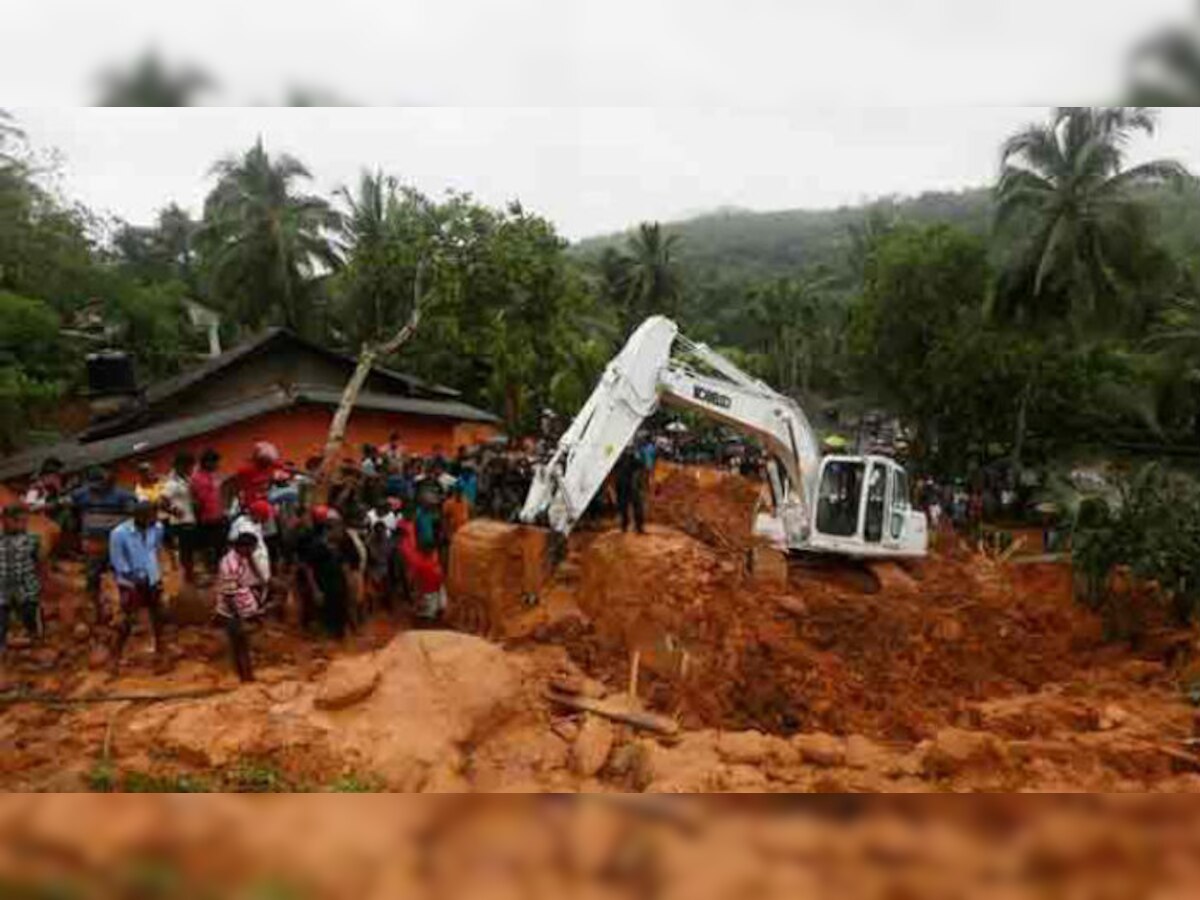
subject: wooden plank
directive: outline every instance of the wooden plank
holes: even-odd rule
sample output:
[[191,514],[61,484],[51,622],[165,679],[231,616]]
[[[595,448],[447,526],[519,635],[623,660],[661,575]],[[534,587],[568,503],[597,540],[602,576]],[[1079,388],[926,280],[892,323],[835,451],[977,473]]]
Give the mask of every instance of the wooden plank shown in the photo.
[[592,713],[631,726],[663,735],[672,736],[679,732],[679,724],[675,720],[659,715],[639,710],[632,710],[604,701],[578,696],[561,694],[552,690],[547,692],[547,697],[550,701],[573,710]]

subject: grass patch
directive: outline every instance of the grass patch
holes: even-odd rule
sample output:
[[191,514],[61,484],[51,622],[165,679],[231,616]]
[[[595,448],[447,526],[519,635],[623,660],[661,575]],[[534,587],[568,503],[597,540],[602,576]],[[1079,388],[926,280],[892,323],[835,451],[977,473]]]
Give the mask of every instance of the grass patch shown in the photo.
[[330,792],[343,793],[379,793],[385,791],[385,786],[382,779],[377,776],[369,775],[348,774],[335,781],[329,788]]

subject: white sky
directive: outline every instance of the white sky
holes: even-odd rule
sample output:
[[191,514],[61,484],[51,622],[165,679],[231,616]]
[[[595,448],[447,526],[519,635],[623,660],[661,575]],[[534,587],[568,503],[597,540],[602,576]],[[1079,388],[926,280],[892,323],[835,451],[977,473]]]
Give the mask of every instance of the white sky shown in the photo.
[[[430,193],[460,187],[493,204],[517,197],[576,237],[724,205],[764,209],[833,206],[885,194],[973,186],[991,181],[1002,137],[1045,110],[995,105],[1107,102],[1118,96],[1128,47],[1152,28],[1190,12],[1194,0],[707,0],[293,0],[288,3],[221,0],[184,4],[167,0],[4,0],[0,46],[0,86],[36,145],[64,151],[66,190],[96,209],[141,222],[170,199],[198,211],[214,159],[245,148],[261,133],[270,149],[291,151],[310,165],[323,192],[354,179],[361,166],[381,166]],[[330,90],[352,102],[424,106],[308,110],[233,106],[183,110],[98,110],[73,107],[94,98],[96,72],[134,57],[154,43],[168,60],[199,63],[221,84],[209,103],[276,102],[290,83]],[[1187,107],[1166,112],[1158,141],[1135,152],[1179,157],[1200,170],[1200,115]]]
[[[216,158],[248,147],[261,133],[270,150],[292,152],[309,165],[320,193],[354,181],[363,166],[380,166],[432,195],[450,187],[469,191],[492,205],[515,199],[552,219],[570,239],[622,229],[642,220],[667,220],[728,204],[760,210],[829,207],[890,194],[985,185],[995,177],[1000,142],[1018,126],[1046,115],[1045,108],[944,108],[816,110],[785,112],[679,109],[416,109],[380,108],[14,109],[35,145],[57,147],[64,155],[64,191],[100,212],[109,212],[135,222],[149,222],[157,209],[172,199],[197,213],[212,182],[208,172]],[[1200,173],[1200,109],[1165,109],[1157,138],[1133,146],[1133,157],[1177,157]]]

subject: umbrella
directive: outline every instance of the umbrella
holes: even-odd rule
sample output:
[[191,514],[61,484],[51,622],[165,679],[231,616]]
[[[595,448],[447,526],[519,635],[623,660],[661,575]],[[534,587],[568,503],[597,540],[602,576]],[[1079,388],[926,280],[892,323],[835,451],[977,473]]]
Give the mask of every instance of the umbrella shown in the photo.
[[826,447],[837,450],[844,449],[848,446],[848,441],[844,438],[838,435],[831,435],[825,438],[824,443]]
[[669,423],[665,426],[665,430],[672,433],[687,433],[689,430],[688,426],[682,422],[678,421],[674,421]]

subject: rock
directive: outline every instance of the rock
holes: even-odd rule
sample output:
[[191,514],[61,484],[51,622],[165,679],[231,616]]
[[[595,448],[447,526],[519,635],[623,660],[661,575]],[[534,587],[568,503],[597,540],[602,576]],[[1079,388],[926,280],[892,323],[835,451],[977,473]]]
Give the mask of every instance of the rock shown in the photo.
[[841,766],[846,760],[846,750],[844,744],[834,736],[822,733],[796,735],[792,738],[791,744],[799,753],[802,759],[811,764],[824,767],[834,767]]
[[587,715],[572,748],[571,757],[572,769],[583,778],[592,777],[603,768],[613,747],[614,737],[612,723],[598,716]]
[[[222,767],[243,759],[285,759],[298,778],[325,778],[331,767],[373,775],[389,790],[416,791],[463,784],[445,773],[465,771],[465,748],[478,746],[507,724],[522,707],[525,668],[495,645],[468,635],[446,632],[410,632],[397,638],[373,656],[341,660],[329,668],[328,677],[314,684],[298,679],[299,690],[293,692],[284,681],[277,685],[248,685],[226,695],[175,705],[161,704],[132,712],[127,727],[160,753],[206,767]],[[354,702],[337,710],[317,708],[319,694],[325,703]],[[567,749],[559,739],[545,733],[563,755]]]
[[72,629],[72,636],[75,641],[82,642],[88,640],[91,634],[91,629],[85,622],[77,622]]
[[758,765],[764,762],[772,753],[771,739],[757,731],[723,733],[718,737],[717,751],[726,762],[738,764]]
[[1120,728],[1129,722],[1131,715],[1121,707],[1114,704],[1108,704],[1100,713],[1098,725],[1099,730],[1104,731],[1112,731]]
[[342,710],[361,702],[370,696],[378,686],[380,679],[380,672],[372,658],[361,658],[341,659],[331,667],[324,677],[314,701],[314,706],[318,709],[328,711]]
[[846,739],[845,747],[846,751],[845,760],[847,767],[858,770],[887,769],[891,761],[891,754],[886,750],[862,735],[852,735]]
[[1003,760],[1005,755],[1003,746],[995,736],[989,733],[967,731],[956,728],[947,728],[938,732],[933,740],[923,743],[919,749],[923,774],[932,777],[952,777],[968,771],[994,767]]

